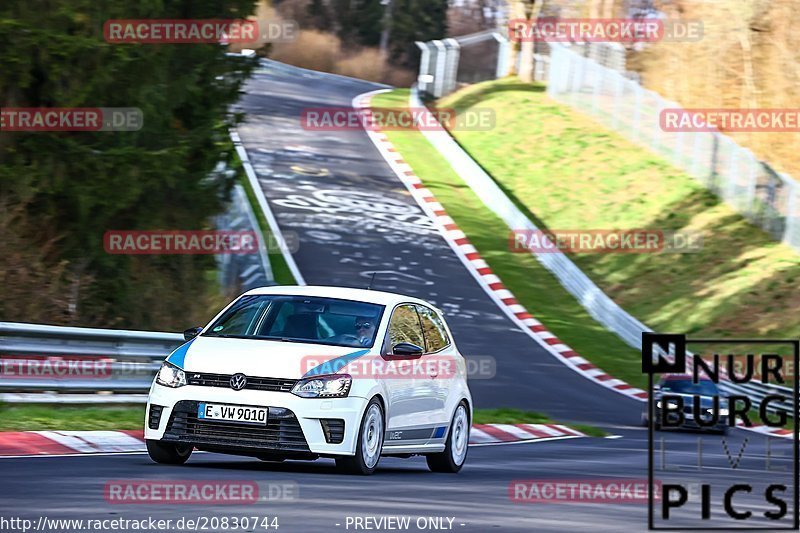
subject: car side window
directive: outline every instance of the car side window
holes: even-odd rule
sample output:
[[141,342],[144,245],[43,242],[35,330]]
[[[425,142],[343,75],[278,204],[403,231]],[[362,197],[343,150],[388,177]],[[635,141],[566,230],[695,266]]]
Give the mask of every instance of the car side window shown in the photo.
[[419,305],[417,308],[420,316],[426,345],[425,352],[430,353],[436,352],[446,347],[449,343],[449,339],[443,322],[436,312],[427,307]]
[[425,348],[424,339],[420,325],[420,321],[414,305],[408,304],[397,306],[394,311],[391,318],[388,329],[390,344],[389,349],[399,343],[409,343]]

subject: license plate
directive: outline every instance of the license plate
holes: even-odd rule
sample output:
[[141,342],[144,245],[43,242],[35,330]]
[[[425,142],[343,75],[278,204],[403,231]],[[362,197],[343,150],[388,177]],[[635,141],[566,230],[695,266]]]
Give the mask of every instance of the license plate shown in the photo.
[[268,408],[206,403],[200,403],[198,406],[198,419],[205,420],[234,422],[246,424],[253,424],[266,425],[268,412]]

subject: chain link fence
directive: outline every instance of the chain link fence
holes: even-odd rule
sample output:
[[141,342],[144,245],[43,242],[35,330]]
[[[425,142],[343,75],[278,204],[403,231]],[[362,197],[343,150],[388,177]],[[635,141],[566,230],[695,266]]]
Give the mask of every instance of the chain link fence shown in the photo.
[[695,178],[774,238],[800,250],[800,185],[789,175],[777,172],[747,149],[719,132],[672,132],[663,130],[660,121],[661,112],[666,109],[681,109],[680,105],[644,88],[615,69],[606,67],[562,44],[550,43],[548,94],[556,100],[592,116],[607,127],[638,143],[644,144]]
[[[719,132],[675,132],[662,129],[660,118],[663,109],[680,110],[680,105],[642,87],[626,69],[626,50],[620,43],[572,43],[568,44],[537,42],[534,47],[534,80],[547,82],[549,96],[595,118],[609,128],[655,151],[692,176],[775,239],[785,243],[800,251],[800,184],[789,175],[775,171],[768,163],[761,161],[749,150]],[[418,88],[423,98],[438,98],[453,92],[461,85],[503,77],[509,72],[510,42],[498,32],[487,31],[456,38],[417,44],[422,53]],[[522,54],[516,54],[517,68]]]

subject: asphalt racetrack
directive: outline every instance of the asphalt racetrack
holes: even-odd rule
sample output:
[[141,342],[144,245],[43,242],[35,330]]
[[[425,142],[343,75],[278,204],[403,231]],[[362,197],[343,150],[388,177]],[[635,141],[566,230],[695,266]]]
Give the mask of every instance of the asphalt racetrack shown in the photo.
[[[646,531],[648,502],[553,503],[531,501],[530,482],[573,481],[647,483],[647,430],[637,426],[643,404],[602,387],[570,370],[514,325],[483,291],[392,172],[364,132],[315,132],[302,129],[299,116],[304,108],[332,106],[349,107],[354,96],[377,88],[371,83],[310,72],[267,61],[248,84],[240,106],[248,118],[238,131],[282,231],[297,233],[299,248],[294,256],[307,284],[366,287],[370,272],[380,272],[376,288],[418,296],[432,301],[446,313],[460,350],[467,355],[491,355],[498,361],[496,378],[470,381],[476,407],[514,407],[545,412],[560,422],[582,422],[605,428],[614,438],[580,438],[536,443],[471,447],[466,465],[459,475],[430,474],[422,458],[382,460],[374,476],[356,477],[338,474],[332,461],[267,463],[253,459],[198,453],[182,468],[154,465],[145,454],[0,459],[0,515],[40,521],[44,515],[49,519],[189,519],[217,517],[216,529],[207,521],[205,531],[223,531],[221,517],[276,517],[280,532],[425,530],[493,531]],[[682,483],[693,488],[686,505],[674,512],[671,527],[791,526],[794,509],[790,440],[767,437],[734,429],[722,446],[720,437],[684,432],[656,433],[655,476],[665,483]],[[291,489],[267,501],[233,505],[220,501],[212,504],[122,503],[108,499],[107,485],[121,480],[218,482],[243,481]],[[767,524],[762,513],[777,509],[762,494],[766,483],[785,483],[788,512],[784,520]],[[734,522],[724,513],[724,489],[742,481],[753,485],[752,493],[737,493],[732,500],[735,509],[752,511],[753,520]],[[710,520],[701,520],[702,483],[710,484]],[[377,521],[383,517],[409,517],[407,527],[394,527],[403,522]],[[1,531],[21,531],[20,527],[0,523]],[[242,531],[269,531],[253,523]],[[79,531],[51,525],[45,531]],[[735,462],[746,439],[740,462]],[[654,503],[660,517],[660,501]]]

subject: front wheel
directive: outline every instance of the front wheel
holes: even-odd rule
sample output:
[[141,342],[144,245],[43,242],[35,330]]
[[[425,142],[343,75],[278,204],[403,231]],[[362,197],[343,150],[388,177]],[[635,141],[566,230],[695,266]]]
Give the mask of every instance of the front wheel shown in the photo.
[[468,445],[470,429],[470,424],[465,402],[461,402],[457,407],[453,417],[446,442],[446,446],[443,452],[435,454],[430,454],[426,456],[427,463],[431,471],[445,473],[456,473],[460,471],[465,461],[468,449]]
[[155,463],[164,464],[179,465],[183,464],[188,460],[192,453],[193,449],[192,445],[185,445],[166,443],[155,440],[147,440],[146,445],[149,456]]
[[348,457],[336,457],[336,464],[339,469],[349,474],[367,475],[372,474],[375,470],[379,461],[382,449],[384,433],[384,416],[380,401],[374,397],[369,403],[366,409],[357,438],[355,455]]

